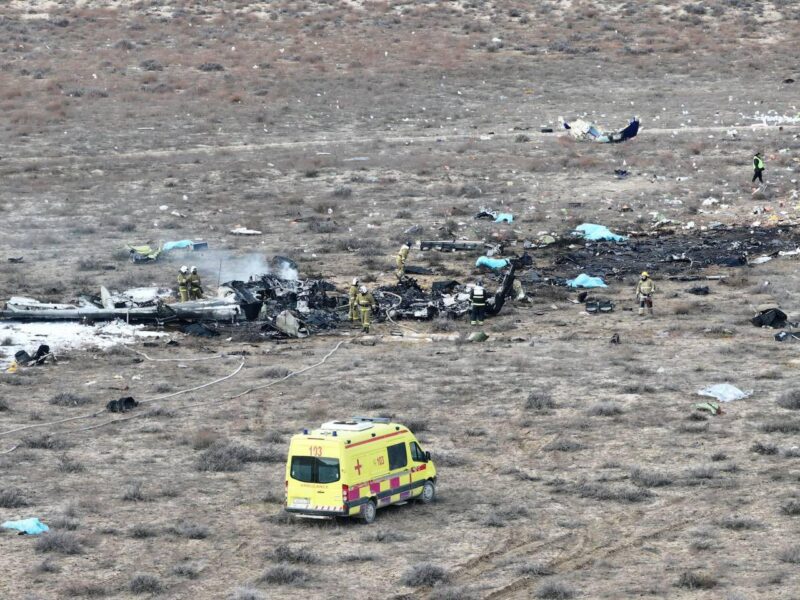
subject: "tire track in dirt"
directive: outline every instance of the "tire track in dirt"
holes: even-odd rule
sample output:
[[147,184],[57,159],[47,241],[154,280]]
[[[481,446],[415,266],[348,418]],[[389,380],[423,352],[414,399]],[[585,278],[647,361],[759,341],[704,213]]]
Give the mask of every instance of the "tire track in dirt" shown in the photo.
[[[507,132],[482,135],[473,133],[462,134],[388,136],[375,135],[338,138],[320,138],[308,140],[282,141],[272,141],[255,144],[200,145],[184,148],[164,148],[112,153],[95,156],[56,155],[52,156],[4,157],[0,160],[0,167],[13,166],[23,168],[40,165],[80,167],[87,168],[105,165],[112,160],[118,167],[121,160],[160,159],[184,155],[190,157],[201,155],[212,156],[217,153],[239,153],[260,152],[279,149],[299,149],[342,145],[355,146],[378,143],[399,144],[435,143],[445,144],[473,141],[511,140],[524,131],[516,130]],[[661,136],[686,133],[703,133],[726,132],[734,128],[753,131],[779,131],[777,126],[764,125],[759,123],[740,125],[680,127],[681,128],[642,128],[638,137],[645,137],[649,135]],[[557,129],[554,133],[524,132],[532,140],[540,141],[560,138],[561,132]],[[800,129],[800,125],[782,125],[783,131]]]

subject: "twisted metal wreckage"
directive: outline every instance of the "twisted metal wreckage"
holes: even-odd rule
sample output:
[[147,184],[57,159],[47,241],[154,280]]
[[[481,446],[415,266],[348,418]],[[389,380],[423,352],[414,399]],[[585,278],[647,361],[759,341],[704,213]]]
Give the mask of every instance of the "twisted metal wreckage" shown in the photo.
[[[102,287],[98,297],[83,296],[72,304],[48,304],[30,298],[12,297],[0,315],[2,319],[29,321],[57,321],[68,320],[90,322],[120,319],[132,323],[147,323],[155,325],[213,323],[219,328],[229,325],[245,327],[263,337],[305,337],[315,332],[334,329],[347,320],[348,297],[327,280],[284,278],[275,274],[286,271],[272,267],[271,273],[250,277],[248,281],[229,281],[220,285],[217,298],[167,304],[173,291],[163,288],[138,288],[114,294]],[[512,295],[520,297],[518,287],[565,286],[569,277],[582,273],[623,282],[625,276],[645,269],[668,278],[690,281],[706,278],[700,271],[712,267],[739,267],[761,263],[779,256],[800,254],[800,234],[793,226],[756,229],[737,227],[716,227],[693,235],[656,235],[626,238],[621,241],[590,241],[567,237],[535,248],[538,260],[549,265],[535,270],[527,252],[520,257],[507,253],[502,268],[486,276],[498,286],[487,302],[487,316],[497,315]],[[375,321],[409,319],[460,318],[470,310],[469,287],[452,280],[433,282],[430,290],[423,290],[415,279],[406,276],[396,285],[378,287],[372,292],[378,306]],[[450,252],[481,250],[481,242],[461,242],[421,241],[420,249]],[[275,257],[272,266],[297,267],[290,259]],[[504,254],[504,248],[493,247],[492,253]]]
[[[322,279],[291,279],[271,273],[250,277],[248,281],[230,281],[220,284],[216,298],[174,303],[165,302],[174,294],[168,288],[137,288],[114,294],[102,286],[100,296],[82,296],[72,304],[48,303],[25,297],[11,297],[0,314],[1,319],[24,321],[73,321],[94,322],[120,319],[132,323],[161,325],[180,324],[215,323],[221,326],[243,324],[257,327],[268,337],[305,337],[314,332],[334,329],[347,319],[348,298],[329,281]],[[376,288],[373,293],[378,306],[374,317],[378,321],[388,319],[414,319],[425,320],[439,317],[458,318],[470,310],[469,289],[455,281],[434,283],[431,291],[424,291],[415,279],[406,277],[396,285]],[[515,268],[513,264],[500,279],[498,291],[487,301],[487,315],[497,314],[512,291]],[[277,257],[272,263],[296,269],[296,265],[288,259]],[[193,328],[189,332],[213,335],[213,330]],[[285,272],[276,268],[273,272]]]

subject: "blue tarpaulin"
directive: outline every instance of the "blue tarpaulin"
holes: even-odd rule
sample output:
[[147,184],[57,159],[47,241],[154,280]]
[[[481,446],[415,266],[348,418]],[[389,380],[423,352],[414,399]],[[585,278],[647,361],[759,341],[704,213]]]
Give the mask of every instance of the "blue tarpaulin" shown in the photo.
[[619,242],[627,240],[627,237],[612,233],[607,227],[601,225],[588,223],[584,223],[576,227],[575,231],[581,234],[586,239],[590,241],[598,241],[602,240]]
[[172,241],[164,242],[161,250],[165,252],[176,249],[189,248],[193,246],[193,240],[181,240],[179,241]]
[[37,535],[49,531],[49,527],[43,523],[37,518],[30,518],[16,521],[7,521],[3,523],[0,526],[5,529],[13,529],[29,535]]
[[499,259],[491,258],[486,256],[482,256],[477,259],[475,266],[478,267],[486,267],[493,270],[497,270],[502,269],[509,266],[510,262],[508,259]]
[[588,275],[582,273],[575,278],[566,282],[569,287],[578,288],[578,287],[585,288],[607,287],[601,277],[591,277]]
[[509,213],[498,213],[493,221],[497,223],[502,222],[513,223],[513,215]]

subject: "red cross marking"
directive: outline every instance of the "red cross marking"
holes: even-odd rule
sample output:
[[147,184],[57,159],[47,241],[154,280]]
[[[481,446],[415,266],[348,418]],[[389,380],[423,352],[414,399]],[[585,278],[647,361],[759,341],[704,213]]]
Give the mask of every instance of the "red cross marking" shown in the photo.
[[359,476],[361,475],[361,470],[363,466],[361,465],[359,460],[357,460],[356,464],[353,468],[357,471]]

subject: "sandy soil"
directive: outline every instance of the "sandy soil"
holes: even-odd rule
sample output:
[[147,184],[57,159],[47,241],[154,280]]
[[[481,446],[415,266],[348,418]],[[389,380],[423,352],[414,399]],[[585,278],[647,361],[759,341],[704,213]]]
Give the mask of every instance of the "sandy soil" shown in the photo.
[[[403,323],[422,334],[380,323],[370,341],[349,330],[289,343],[249,343],[239,332],[205,341],[170,332],[178,347],[155,341],[122,348],[63,352],[59,363],[0,377],[0,521],[36,515],[52,527],[48,540],[1,534],[2,598],[326,598],[380,596],[403,598],[793,598],[798,588],[798,431],[796,390],[797,347],[749,324],[755,305],[776,301],[792,316],[799,300],[796,257],[783,257],[756,267],[707,269],[709,296],[687,294],[692,282],[669,279],[658,261],[608,276],[615,313],[589,317],[565,289],[530,286],[531,302],[513,304],[488,323],[486,344],[461,343],[468,323]],[[208,287],[216,283],[213,261],[252,252],[292,256],[305,276],[324,276],[342,284],[358,273],[372,284],[392,281],[393,255],[411,225],[423,227],[417,238],[533,240],[543,231],[562,237],[581,221],[598,222],[623,232],[649,229],[654,218],[675,219],[677,235],[694,236],[714,222],[790,229],[797,217],[797,128],[760,125],[757,115],[797,115],[794,45],[800,13],[791,3],[712,2],[688,4],[565,2],[342,3],[288,2],[14,2],[0,16],[1,257],[24,256],[23,264],[0,262],[0,296],[25,295],[58,302],[107,288],[173,284],[180,263],[201,264]],[[331,418],[366,413],[390,415],[416,430],[441,471],[438,502],[383,509],[374,525],[291,520],[282,515],[284,454],[291,433]],[[583,145],[539,129],[579,115],[615,129],[636,113],[643,121],[640,137],[623,145]],[[144,266],[127,263],[123,244],[205,238],[217,255],[192,254]],[[712,418],[692,412],[698,388],[726,381],[754,393]],[[473,278],[474,254],[413,253],[410,262],[435,268],[437,277]],[[659,287],[654,318],[640,319],[632,310],[635,272],[651,270]],[[537,268],[573,273],[567,246],[533,253]],[[125,420],[102,411],[107,401],[129,395],[144,403]],[[768,187],[753,193],[750,160],[755,150],[765,151]],[[471,218],[484,205],[515,213],[514,225],[496,225]],[[219,472],[212,450],[258,449]],[[258,238],[234,237],[227,232],[237,224],[264,231]],[[426,334],[443,328],[460,339],[426,342]]]

